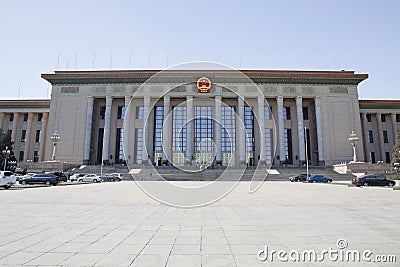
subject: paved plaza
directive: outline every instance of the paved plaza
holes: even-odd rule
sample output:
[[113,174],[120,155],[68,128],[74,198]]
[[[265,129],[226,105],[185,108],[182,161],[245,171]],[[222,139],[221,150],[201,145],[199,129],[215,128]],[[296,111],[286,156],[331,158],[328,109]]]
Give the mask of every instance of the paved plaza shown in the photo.
[[[197,208],[178,208],[157,202],[141,191],[134,182],[88,184],[64,186],[0,190],[0,223],[1,227],[0,244],[0,266],[7,266],[209,266],[396,266],[400,265],[400,191],[384,188],[357,188],[344,185],[279,182],[265,182],[255,194],[248,194],[249,182],[239,183],[231,193],[213,204]],[[370,250],[369,259],[375,260],[377,255],[395,255],[397,263],[360,262],[356,263],[338,259],[330,260],[326,253],[323,261],[318,262],[303,260],[296,262],[290,259],[288,254],[265,259],[266,246],[269,254],[273,251],[297,251],[314,250],[319,257],[324,256],[324,250],[333,249],[341,251],[354,250],[361,251]],[[181,182],[186,186],[198,185],[202,182]]]

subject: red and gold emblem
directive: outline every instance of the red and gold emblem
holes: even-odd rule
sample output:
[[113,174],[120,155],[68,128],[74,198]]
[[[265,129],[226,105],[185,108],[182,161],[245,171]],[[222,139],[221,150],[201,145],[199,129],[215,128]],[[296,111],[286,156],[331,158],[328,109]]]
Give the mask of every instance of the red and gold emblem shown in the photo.
[[202,77],[198,79],[197,84],[197,88],[199,93],[208,93],[210,92],[211,84],[211,80],[206,77]]

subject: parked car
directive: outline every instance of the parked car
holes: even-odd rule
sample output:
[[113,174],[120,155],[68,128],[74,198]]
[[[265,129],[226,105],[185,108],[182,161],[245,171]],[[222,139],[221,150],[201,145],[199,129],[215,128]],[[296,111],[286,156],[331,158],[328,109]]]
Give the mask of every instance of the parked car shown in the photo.
[[1,171],[0,174],[0,186],[6,189],[8,189],[16,183],[16,176],[10,171]]
[[39,184],[54,185],[54,186],[58,184],[59,181],[57,177],[53,174],[36,174],[29,177],[25,177],[20,179],[19,182],[21,185],[32,184]]
[[56,176],[59,182],[67,182],[67,176],[62,172],[48,172],[48,174],[52,174]]
[[313,175],[309,177],[308,177],[307,181],[310,182],[314,183],[318,182],[327,183],[331,183],[332,181],[332,179],[325,177],[322,175]]
[[123,174],[119,173],[112,173],[112,174],[116,179],[116,181],[121,181],[123,178]]
[[82,177],[80,177],[78,178],[78,182],[94,182],[92,183],[100,182],[102,181],[101,177],[95,174],[87,174]]
[[78,181],[78,179],[86,175],[84,174],[72,174],[74,175],[70,176],[70,180],[71,182],[76,181]]
[[379,175],[375,175],[371,174],[372,175],[365,175],[358,178],[353,178],[352,180],[352,184],[356,185],[357,187],[364,186],[393,186],[397,183],[395,181],[387,179],[384,177]]
[[[289,179],[291,182],[295,182],[306,181],[307,179],[307,174],[299,174],[301,175],[293,176],[289,177]],[[312,176],[309,173],[308,177]]]

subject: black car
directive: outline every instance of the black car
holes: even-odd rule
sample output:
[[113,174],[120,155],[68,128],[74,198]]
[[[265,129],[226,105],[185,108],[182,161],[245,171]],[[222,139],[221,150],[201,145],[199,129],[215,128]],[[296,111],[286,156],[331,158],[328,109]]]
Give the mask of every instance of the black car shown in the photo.
[[[301,175],[293,176],[289,177],[289,180],[292,182],[296,182],[305,181],[307,180],[307,174],[299,174]],[[309,177],[310,177],[310,173],[308,176]]]
[[53,185],[57,185],[58,183],[58,177],[53,174],[35,174],[35,175],[28,177],[20,179],[19,182],[21,185],[32,184],[40,184]]
[[365,176],[360,176],[362,177],[352,179],[352,184],[356,185],[357,187],[364,186],[393,186],[397,183],[395,181],[387,179],[385,177],[378,175],[363,175]]
[[67,182],[68,179],[66,175],[62,172],[49,172],[46,174],[52,174],[56,176],[59,182]]

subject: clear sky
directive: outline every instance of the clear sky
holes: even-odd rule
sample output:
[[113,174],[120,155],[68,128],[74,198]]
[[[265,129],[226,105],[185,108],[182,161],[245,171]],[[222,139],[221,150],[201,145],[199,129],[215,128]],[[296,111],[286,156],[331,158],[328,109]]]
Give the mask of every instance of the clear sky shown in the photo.
[[57,70],[88,70],[97,69],[149,69],[163,69],[169,66],[186,62],[206,60],[222,63],[238,69],[344,70],[354,70],[358,73],[367,73],[371,76],[359,86],[359,94],[361,99],[400,99],[400,28],[400,1],[322,1],[224,1],[173,1],[117,1],[74,1],[28,1],[1,1],[0,14],[0,73],[1,99],[48,98],[50,89],[47,82],[40,78],[40,74]]

